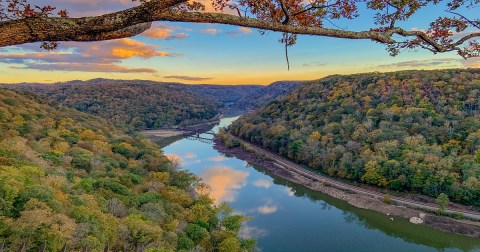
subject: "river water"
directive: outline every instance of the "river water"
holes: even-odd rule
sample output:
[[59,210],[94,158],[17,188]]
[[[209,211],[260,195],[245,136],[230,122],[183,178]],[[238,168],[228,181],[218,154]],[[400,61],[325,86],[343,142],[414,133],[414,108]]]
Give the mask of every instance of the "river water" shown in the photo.
[[[253,217],[242,229],[241,235],[245,237],[253,237],[257,239],[258,248],[262,251],[387,251],[480,251],[480,240],[438,231],[425,226],[412,224],[405,220],[372,211],[355,208],[342,201],[285,180],[270,173],[264,168],[251,165],[245,161],[224,155],[214,149],[212,143],[192,138],[183,138],[172,143],[163,148],[165,154],[180,161],[184,168],[200,176],[211,188],[211,196],[217,202],[228,202],[239,213]],[[227,126],[237,117],[221,119],[220,126]],[[209,134],[200,137],[211,138]],[[218,124],[213,130],[218,130]]]

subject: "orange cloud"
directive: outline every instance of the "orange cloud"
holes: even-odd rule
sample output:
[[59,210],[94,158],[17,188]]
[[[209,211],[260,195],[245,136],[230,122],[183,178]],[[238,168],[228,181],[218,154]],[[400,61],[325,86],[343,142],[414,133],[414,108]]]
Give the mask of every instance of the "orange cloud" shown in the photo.
[[212,28],[208,29],[206,29],[201,31],[202,33],[207,34],[214,35],[218,34],[221,30]]
[[151,28],[143,33],[142,32],[142,36],[147,37],[153,39],[163,39],[167,40],[178,39],[184,39],[188,37],[188,34],[184,33],[181,33],[173,34],[175,28],[179,28],[180,27],[166,26],[168,25],[158,24],[160,25],[155,25]]
[[241,27],[237,28],[237,30],[228,32],[226,33],[229,35],[237,36],[240,35],[244,35],[249,34],[253,32],[252,29],[244,27]]
[[245,27],[239,27],[238,30],[242,33],[247,34],[252,33],[252,29]]
[[192,159],[197,158],[197,155],[194,153],[186,153],[182,156],[187,159]]
[[246,185],[246,180],[249,175],[249,172],[238,171],[226,166],[215,166],[210,168],[206,168],[200,175],[204,182],[210,186],[211,188],[210,196],[214,199],[215,203],[226,202],[231,202],[235,201],[238,190]]
[[146,59],[154,57],[170,57],[177,56],[180,54],[159,51],[157,46],[153,45],[148,45],[142,42],[131,39],[121,39],[115,40],[90,43],[66,42],[61,44],[62,48],[56,51],[49,52],[39,51],[38,44],[30,44],[19,47],[26,53],[4,54],[0,54],[0,60],[5,63],[16,64],[24,64],[16,69],[33,69],[45,71],[71,71],[96,72],[140,73],[138,72],[151,73],[155,73],[156,70],[148,68],[141,68],[125,67],[117,64],[123,60],[138,57]]
[[165,155],[167,158],[168,159],[172,162],[177,163],[181,163],[181,160],[180,156],[179,156],[175,154],[165,154]]

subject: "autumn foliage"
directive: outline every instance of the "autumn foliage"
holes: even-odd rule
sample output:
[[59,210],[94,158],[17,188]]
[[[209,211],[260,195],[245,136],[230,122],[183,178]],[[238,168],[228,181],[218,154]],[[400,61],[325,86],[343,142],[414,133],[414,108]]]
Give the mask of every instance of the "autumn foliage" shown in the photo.
[[362,74],[346,76],[332,76],[316,81],[308,82],[288,95],[271,103],[258,111],[240,118],[230,126],[231,131],[241,137],[331,176],[364,183],[394,190],[421,193],[435,197],[442,193],[448,195],[450,199],[467,204],[480,205],[480,106],[479,102],[480,88],[480,70],[463,70],[409,71],[402,72]]

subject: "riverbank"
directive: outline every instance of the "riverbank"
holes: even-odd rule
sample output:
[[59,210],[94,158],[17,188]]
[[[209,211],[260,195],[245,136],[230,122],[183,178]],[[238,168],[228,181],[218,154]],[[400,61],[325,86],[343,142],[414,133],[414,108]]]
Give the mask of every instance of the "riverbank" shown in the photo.
[[[239,140],[245,145],[247,143],[249,151],[239,147],[233,148],[227,148],[219,139],[215,139],[215,149],[221,152],[249,162],[264,167],[276,175],[285,179],[305,186],[312,190],[321,192],[331,196],[345,201],[354,206],[359,208],[373,210],[391,216],[396,216],[408,219],[412,222],[429,226],[440,230],[473,237],[480,238],[480,222],[465,220],[459,220],[443,216],[438,216],[434,214],[405,206],[406,204],[396,204],[403,201],[395,196],[394,204],[386,204],[387,198],[379,197],[378,193],[368,192],[365,188],[361,187],[356,188],[352,186],[338,186],[343,183],[334,184],[331,178],[322,178],[306,176],[306,174],[292,168],[290,162],[279,157],[275,156],[275,160],[269,157],[270,154],[264,150],[259,150],[243,140]],[[429,206],[420,202],[415,203],[410,199],[403,199],[408,203]]]

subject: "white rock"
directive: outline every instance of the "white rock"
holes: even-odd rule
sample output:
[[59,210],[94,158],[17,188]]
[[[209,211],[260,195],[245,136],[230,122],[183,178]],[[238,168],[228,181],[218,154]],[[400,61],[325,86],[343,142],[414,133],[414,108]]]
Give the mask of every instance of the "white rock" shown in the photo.
[[426,215],[425,213],[420,213],[419,216],[421,219],[424,219]]
[[408,220],[412,223],[417,224],[421,224],[423,223],[423,219],[418,217],[413,217]]

